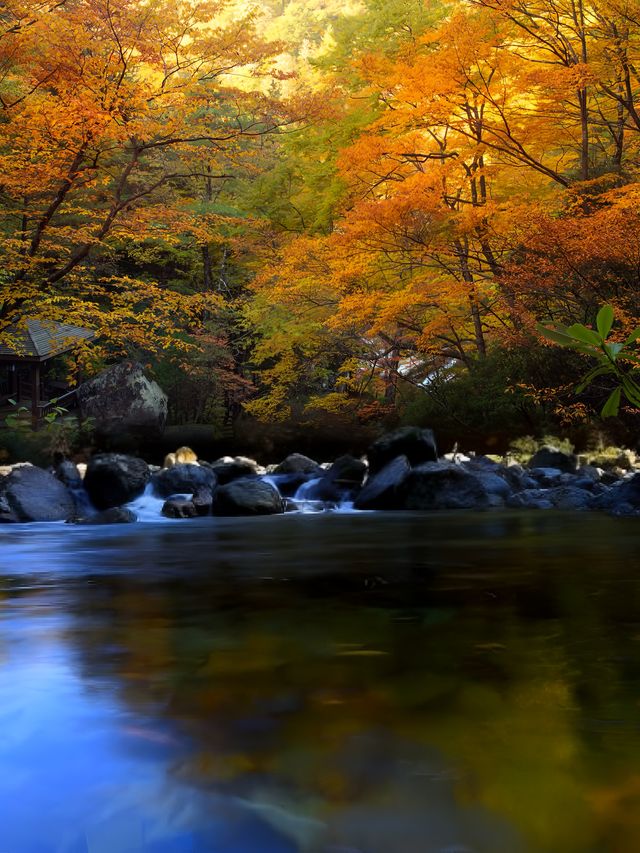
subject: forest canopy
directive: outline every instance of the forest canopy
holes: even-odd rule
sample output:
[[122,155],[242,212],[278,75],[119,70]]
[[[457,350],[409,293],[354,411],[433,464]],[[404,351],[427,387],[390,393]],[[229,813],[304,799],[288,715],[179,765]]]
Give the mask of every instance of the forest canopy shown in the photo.
[[556,352],[535,333],[536,324],[592,323],[601,304],[614,306],[621,336],[640,323],[640,180],[640,2],[611,0],[432,0],[289,0],[186,2],[178,0],[9,0],[0,11],[0,331],[24,316],[76,321],[99,331],[99,343],[83,353],[82,367],[90,371],[123,357],[137,357],[154,370],[171,395],[175,421],[231,421],[241,414],[269,421],[310,418],[324,412],[351,422],[443,419],[466,431],[534,431],[550,423],[575,424],[591,417],[610,391],[604,383],[576,396],[575,385],[585,366],[579,354]]

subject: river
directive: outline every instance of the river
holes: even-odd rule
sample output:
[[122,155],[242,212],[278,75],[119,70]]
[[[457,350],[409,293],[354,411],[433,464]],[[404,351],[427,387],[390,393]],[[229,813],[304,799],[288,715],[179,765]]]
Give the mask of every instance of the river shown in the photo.
[[638,521],[587,514],[325,513],[252,519],[206,519],[101,527],[33,524],[0,527],[0,853],[636,853],[640,848],[640,563]]

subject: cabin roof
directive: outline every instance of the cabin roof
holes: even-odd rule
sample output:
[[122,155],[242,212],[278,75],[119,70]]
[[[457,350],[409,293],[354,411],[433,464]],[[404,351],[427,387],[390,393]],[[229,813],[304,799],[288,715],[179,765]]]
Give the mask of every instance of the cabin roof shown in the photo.
[[55,356],[71,350],[82,340],[92,340],[97,336],[94,331],[78,326],[52,321],[46,321],[30,318],[25,321],[13,324],[5,329],[0,335],[0,361],[45,361]]

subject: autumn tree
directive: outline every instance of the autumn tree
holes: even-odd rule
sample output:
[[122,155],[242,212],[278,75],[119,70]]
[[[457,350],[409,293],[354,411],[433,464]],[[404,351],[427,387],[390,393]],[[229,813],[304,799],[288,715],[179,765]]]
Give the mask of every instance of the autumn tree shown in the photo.
[[[137,346],[148,352],[166,345],[187,347],[187,338],[175,331],[196,332],[221,304],[221,294],[206,275],[200,290],[183,295],[157,282],[120,274],[113,253],[129,241],[171,247],[184,240],[205,248],[219,234],[219,217],[196,204],[199,198],[206,203],[224,182],[232,179],[249,142],[281,128],[292,116],[264,93],[259,79],[268,73],[274,48],[257,37],[252,15],[226,0],[202,3],[118,0],[69,0],[50,4],[31,2],[5,4],[0,42],[0,159],[2,170],[0,319],[4,325],[18,316],[35,313],[56,319],[64,315],[95,326],[119,348]],[[242,88],[233,85],[234,73],[249,82]]]

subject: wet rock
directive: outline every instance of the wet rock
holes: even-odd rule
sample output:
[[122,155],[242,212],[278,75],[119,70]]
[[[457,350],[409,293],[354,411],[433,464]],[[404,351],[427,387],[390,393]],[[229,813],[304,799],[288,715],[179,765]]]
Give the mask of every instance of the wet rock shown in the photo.
[[563,481],[563,473],[560,469],[551,467],[547,468],[532,468],[529,470],[529,474],[536,483],[538,487],[545,488],[549,488],[562,485]]
[[520,464],[511,464],[503,468],[502,475],[507,482],[511,487],[513,491],[521,491],[529,489],[534,489],[538,488],[538,483]]
[[578,460],[575,454],[566,452],[550,445],[543,445],[532,457],[529,463],[529,468],[554,468],[566,473],[576,473],[578,465]]
[[493,470],[487,469],[477,469],[474,467],[465,465],[463,468],[473,474],[482,484],[489,495],[493,495],[504,499],[508,498],[512,492],[512,488],[502,473],[500,466],[496,465]]
[[590,509],[592,505],[593,499],[588,490],[575,486],[560,486],[548,490],[547,494],[549,499],[555,508],[565,510],[575,510],[580,511]]
[[94,455],[88,463],[84,481],[84,486],[94,506],[100,510],[118,506],[128,503],[141,495],[150,479],[150,471],[146,462],[141,459],[123,454],[108,453]]
[[548,494],[549,490],[537,488],[538,489],[527,489],[512,495],[506,500],[506,506],[515,509],[552,509],[554,505],[550,499]]
[[489,507],[491,503],[488,491],[479,476],[460,467],[444,462],[430,462],[412,469],[402,486],[403,504],[405,508],[415,510],[472,509],[483,509]]
[[61,460],[55,467],[54,474],[66,487],[74,489],[78,489],[83,487],[83,483],[82,478],[75,464],[68,460]]
[[312,474],[316,476],[322,475],[322,470],[319,464],[308,457],[298,453],[293,453],[280,463],[273,471],[274,474]]
[[421,429],[417,427],[404,427],[382,437],[373,443],[367,451],[370,473],[376,473],[395,458],[401,456],[406,457],[410,465],[415,466],[425,462],[434,461],[438,459],[434,435],[432,429]]
[[344,500],[350,500],[361,487],[367,472],[367,464],[363,461],[348,455],[344,455],[336,460],[318,481],[314,483],[308,498],[328,502],[339,503]]
[[216,462],[208,466],[214,472],[219,485],[224,485],[236,479],[253,476],[257,476],[257,465],[249,460],[234,460],[227,462]]
[[213,491],[217,484],[216,475],[212,469],[207,466],[188,463],[174,465],[168,468],[164,468],[152,476],[151,480],[153,491],[157,496],[165,498],[178,494],[195,494],[202,486]]
[[137,434],[145,437],[161,435],[165,426],[168,410],[167,396],[157,383],[146,376],[142,365],[136,362],[123,362],[109,368],[81,385],[76,392],[82,418],[93,418],[96,431],[105,435],[118,435]]
[[214,496],[213,511],[214,515],[225,516],[243,516],[277,514],[284,512],[284,503],[278,491],[272,484],[259,479],[240,479],[231,482],[217,489]]
[[198,510],[193,501],[183,498],[169,498],[164,504],[161,510],[163,516],[176,519],[181,518],[192,518],[198,515]]
[[7,476],[0,479],[0,522],[65,521],[74,514],[75,506],[72,496],[63,483],[49,472],[35,466],[28,465],[13,468]]
[[357,496],[354,503],[355,508],[361,510],[390,509],[402,509],[402,499],[400,491],[412,468],[406,456],[400,456],[390,462],[379,471],[368,478],[362,490]]
[[205,516],[211,514],[213,501],[213,490],[205,486],[200,486],[194,494],[192,500],[193,503],[199,516]]
[[76,523],[82,525],[94,525],[116,524],[133,523],[137,521],[137,517],[134,512],[127,508],[123,507],[113,507],[83,518],[78,519]]

